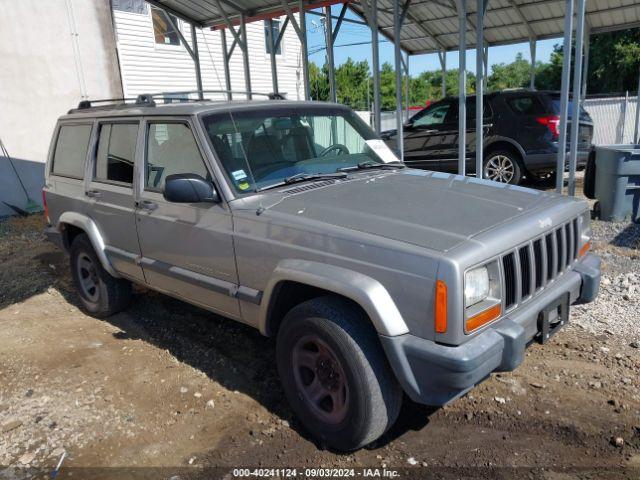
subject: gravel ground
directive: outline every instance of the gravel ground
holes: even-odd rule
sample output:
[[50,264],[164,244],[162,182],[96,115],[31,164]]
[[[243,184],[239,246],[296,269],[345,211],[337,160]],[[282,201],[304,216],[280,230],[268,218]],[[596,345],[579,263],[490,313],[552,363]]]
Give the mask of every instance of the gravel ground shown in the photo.
[[350,454],[328,451],[315,443],[292,416],[281,391],[273,362],[274,344],[250,328],[215,316],[162,295],[137,289],[130,309],[101,322],[82,313],[71,285],[66,256],[43,240],[41,216],[0,222],[0,392],[0,478],[44,478],[63,458],[62,478],[231,478],[231,467],[364,467],[393,469],[402,478],[456,478],[640,479],[640,330],[637,325],[640,297],[640,226],[593,221],[593,250],[603,257],[603,286],[596,303],[572,307],[570,324],[545,345],[531,345],[524,363],[514,372],[495,374],[464,397],[444,408],[432,409],[406,401],[396,426],[373,446]]

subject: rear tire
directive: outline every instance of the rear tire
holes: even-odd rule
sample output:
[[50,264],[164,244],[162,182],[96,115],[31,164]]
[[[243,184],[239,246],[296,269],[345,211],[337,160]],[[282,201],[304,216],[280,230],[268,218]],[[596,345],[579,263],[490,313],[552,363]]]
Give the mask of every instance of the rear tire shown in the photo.
[[358,449],[376,440],[392,426],[399,413],[402,401],[402,390],[394,376],[370,321],[359,308],[347,300],[329,296],[309,300],[295,307],[285,316],[277,338],[276,353],[278,370],[285,393],[292,408],[302,423],[312,434],[329,447],[345,451]]
[[118,279],[110,275],[102,266],[87,235],[82,233],[74,238],[70,251],[70,264],[73,281],[79,295],[83,308],[91,315],[100,318],[108,317],[124,309],[129,305],[131,296],[131,283],[123,279]]
[[497,182],[517,185],[521,182],[523,175],[523,169],[517,156],[512,152],[508,150],[496,150],[488,153],[485,157],[483,164],[483,178]]

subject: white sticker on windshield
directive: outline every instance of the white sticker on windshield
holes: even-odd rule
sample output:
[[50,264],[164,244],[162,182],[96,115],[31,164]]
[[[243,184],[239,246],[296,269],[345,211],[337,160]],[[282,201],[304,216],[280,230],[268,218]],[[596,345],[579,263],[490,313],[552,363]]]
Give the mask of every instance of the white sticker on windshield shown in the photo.
[[366,143],[376,154],[384,163],[398,162],[399,160],[393,152],[387,145],[383,140],[377,139],[373,139],[371,140],[366,140]]
[[238,182],[239,182],[247,178],[247,176],[244,170],[240,169],[241,170],[238,170],[231,172],[232,177]]

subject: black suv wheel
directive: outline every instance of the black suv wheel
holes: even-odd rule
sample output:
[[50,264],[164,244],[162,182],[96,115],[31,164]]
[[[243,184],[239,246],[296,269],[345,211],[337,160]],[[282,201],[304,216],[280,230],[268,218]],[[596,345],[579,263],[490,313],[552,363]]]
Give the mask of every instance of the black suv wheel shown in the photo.
[[76,288],[79,294],[81,302],[85,310],[92,315],[100,318],[109,316],[126,308],[130,302],[131,294],[131,285],[129,281],[112,277],[102,266],[86,234],[80,234],[74,238],[70,251],[70,264],[72,277]]
[[483,172],[483,178],[502,183],[515,184],[519,184],[522,178],[523,173],[519,161],[513,153],[507,150],[499,150],[488,153],[484,161]]
[[356,307],[347,301],[332,297],[321,297],[303,303],[295,307],[287,314],[279,331],[276,346],[278,371],[288,400],[292,408],[306,428],[328,446],[341,450],[354,450],[372,442],[382,435],[395,422],[401,406],[402,391],[389,366],[385,355],[368,318]]

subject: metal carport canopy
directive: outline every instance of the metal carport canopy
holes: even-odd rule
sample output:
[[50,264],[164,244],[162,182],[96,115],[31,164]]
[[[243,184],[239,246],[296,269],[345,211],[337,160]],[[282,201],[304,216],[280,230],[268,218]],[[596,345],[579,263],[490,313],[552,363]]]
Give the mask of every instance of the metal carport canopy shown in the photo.
[[[503,45],[530,41],[532,37],[538,40],[562,37],[564,32],[565,0],[489,0],[484,19],[484,42],[490,45]],[[410,54],[434,53],[445,50],[458,50],[458,18],[455,0],[399,0],[402,6],[408,5],[407,12],[401,31],[400,45],[403,50]],[[181,18],[200,27],[225,27],[225,15],[234,24],[239,24],[242,13],[247,23],[286,14],[282,4],[288,5],[294,12],[298,11],[299,1],[220,0],[225,13],[220,12],[216,0],[155,0],[148,2],[159,6]],[[586,5],[586,23],[591,34],[640,26],[640,3],[636,0],[589,0]],[[393,0],[378,0],[377,22],[381,33],[393,39]],[[475,34],[476,0],[467,0],[467,48],[475,45]],[[318,1],[304,0],[305,10],[320,8],[331,4],[346,3],[356,12],[364,13],[359,2],[345,2],[340,0]]]

